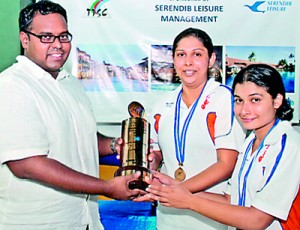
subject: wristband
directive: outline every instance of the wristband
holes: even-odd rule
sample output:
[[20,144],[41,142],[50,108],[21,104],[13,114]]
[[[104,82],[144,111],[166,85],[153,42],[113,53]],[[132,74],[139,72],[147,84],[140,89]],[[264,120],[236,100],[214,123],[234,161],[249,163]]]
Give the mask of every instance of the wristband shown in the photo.
[[115,139],[112,139],[110,146],[110,148],[113,153],[117,153],[116,146],[117,138],[113,138]]

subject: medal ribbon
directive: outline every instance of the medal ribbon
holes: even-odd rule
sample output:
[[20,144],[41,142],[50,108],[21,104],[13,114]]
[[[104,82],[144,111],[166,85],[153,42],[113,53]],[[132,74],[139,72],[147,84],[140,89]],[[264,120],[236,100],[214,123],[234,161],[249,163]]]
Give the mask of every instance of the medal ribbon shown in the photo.
[[182,165],[184,161],[185,153],[185,146],[187,131],[191,120],[196,108],[199,101],[206,85],[206,82],[200,94],[194,103],[190,111],[183,124],[183,128],[180,134],[180,107],[182,96],[182,88],[177,97],[175,109],[174,128],[174,137],[176,156],[179,165]]
[[243,184],[241,189],[241,187],[242,173],[246,163],[247,157],[249,153],[256,138],[256,137],[253,138],[248,145],[245,152],[241,166],[239,171],[238,178],[238,205],[241,206],[245,206],[246,195],[247,185],[247,181],[249,173],[250,172],[253,165],[254,160],[258,157],[259,153],[262,149],[264,146],[264,142],[266,138],[273,128],[278,124],[280,120],[278,119],[277,118],[274,124],[268,132],[260,144],[257,150],[256,154],[252,159],[246,172],[243,179]]

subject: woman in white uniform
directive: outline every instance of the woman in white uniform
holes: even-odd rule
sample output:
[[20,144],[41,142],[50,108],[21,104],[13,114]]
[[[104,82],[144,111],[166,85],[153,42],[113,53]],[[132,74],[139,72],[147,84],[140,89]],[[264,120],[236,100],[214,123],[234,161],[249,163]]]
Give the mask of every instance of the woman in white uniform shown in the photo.
[[[173,47],[174,66],[177,74],[180,78],[182,83],[180,87],[164,95],[152,110],[154,120],[150,123],[154,126],[153,137],[154,143],[153,153],[163,158],[161,171],[181,182],[183,186],[191,192],[197,192],[205,190],[221,193],[225,190],[225,182],[231,175],[235,164],[239,149],[245,138],[242,128],[234,117],[233,108],[233,97],[231,89],[209,78],[209,69],[214,63],[216,57],[211,39],[202,29],[188,28],[180,33],[174,40]],[[224,225],[191,211],[158,206],[157,213],[157,229],[161,230],[170,229],[226,229]]]
[[151,184],[148,190],[150,198],[158,200],[162,206],[187,209],[200,213],[219,222],[241,229],[270,229],[274,230],[289,229],[300,229],[300,197],[299,193],[300,175],[300,152],[299,145],[300,135],[296,132],[288,121],[292,119],[293,110],[285,97],[285,90],[281,76],[273,67],[263,64],[252,64],[240,71],[234,80],[233,86],[235,101],[234,110],[236,116],[247,130],[254,130],[246,139],[243,149],[238,156],[238,161],[231,179],[228,184],[228,193],[224,195],[204,192],[193,194],[176,182],[162,174],[154,173],[154,177],[166,185],[164,186]]

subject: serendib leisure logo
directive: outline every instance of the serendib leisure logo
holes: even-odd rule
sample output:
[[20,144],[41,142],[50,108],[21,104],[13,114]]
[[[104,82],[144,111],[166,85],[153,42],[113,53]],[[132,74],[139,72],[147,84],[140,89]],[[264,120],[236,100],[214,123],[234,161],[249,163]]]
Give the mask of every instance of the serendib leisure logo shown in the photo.
[[250,4],[243,5],[253,12],[257,13],[274,12],[283,12],[287,11],[287,9],[293,5],[293,1],[255,1],[254,3]]

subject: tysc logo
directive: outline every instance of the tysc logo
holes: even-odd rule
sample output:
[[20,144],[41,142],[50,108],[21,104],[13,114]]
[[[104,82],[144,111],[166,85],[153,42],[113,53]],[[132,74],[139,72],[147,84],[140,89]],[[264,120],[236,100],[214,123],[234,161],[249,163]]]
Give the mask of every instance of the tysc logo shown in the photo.
[[93,2],[89,8],[87,8],[87,17],[110,17],[109,12],[108,14],[108,9],[104,7],[105,3],[109,1],[110,0],[97,0]]

